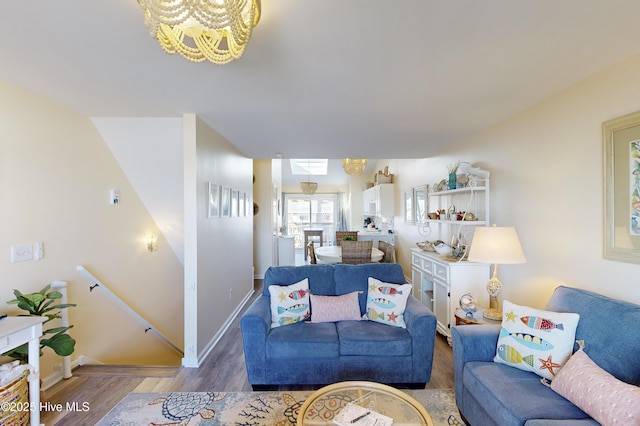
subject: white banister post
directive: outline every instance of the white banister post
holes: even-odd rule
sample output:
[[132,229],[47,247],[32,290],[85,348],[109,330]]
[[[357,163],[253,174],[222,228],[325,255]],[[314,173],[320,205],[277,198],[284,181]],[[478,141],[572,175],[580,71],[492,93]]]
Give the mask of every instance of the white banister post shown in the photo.
[[[68,304],[67,289],[67,281],[54,281],[51,286],[62,294],[62,298],[60,300],[61,304]],[[71,366],[71,361],[70,356],[62,356],[63,373],[63,377],[66,379],[72,377]],[[65,327],[69,326],[68,312],[68,308],[63,308],[65,309],[60,309],[60,317],[61,315],[60,324],[61,326]]]

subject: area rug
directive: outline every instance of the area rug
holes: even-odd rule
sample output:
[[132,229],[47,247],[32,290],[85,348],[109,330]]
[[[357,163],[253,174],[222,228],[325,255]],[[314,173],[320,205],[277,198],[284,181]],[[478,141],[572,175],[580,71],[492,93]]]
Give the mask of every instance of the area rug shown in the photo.
[[[147,425],[194,425],[265,426],[295,426],[298,412],[305,400],[313,391],[281,391],[277,392],[188,392],[166,393],[130,393],[111,410],[97,425],[102,426]],[[449,389],[440,390],[402,390],[421,403],[430,415],[435,426],[463,426],[455,404],[454,391]]]

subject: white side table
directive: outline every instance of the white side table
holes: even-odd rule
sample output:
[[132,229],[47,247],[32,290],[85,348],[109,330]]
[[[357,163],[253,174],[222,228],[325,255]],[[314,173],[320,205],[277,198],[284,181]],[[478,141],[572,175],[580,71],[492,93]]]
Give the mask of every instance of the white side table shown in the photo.
[[40,425],[40,392],[39,369],[39,360],[40,356],[39,339],[42,335],[42,324],[46,318],[29,316],[22,317],[16,316],[11,316],[0,320],[0,353],[4,353],[25,343],[28,343],[28,362],[32,367],[36,379],[29,382],[30,421],[32,426],[36,426]]

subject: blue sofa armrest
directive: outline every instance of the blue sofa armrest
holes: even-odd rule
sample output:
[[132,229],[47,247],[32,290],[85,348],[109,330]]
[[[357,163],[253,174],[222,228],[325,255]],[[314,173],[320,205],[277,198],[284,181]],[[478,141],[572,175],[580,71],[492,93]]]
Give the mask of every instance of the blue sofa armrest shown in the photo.
[[417,384],[429,382],[431,376],[436,332],[436,318],[434,313],[421,303],[412,295],[410,295],[405,309],[404,317],[407,327],[407,331],[411,334],[412,342],[413,373],[412,382]]
[[240,321],[241,332],[243,341],[245,360],[249,383],[265,384],[266,378],[266,340],[271,327],[270,297],[261,294],[254,302],[243,315]]
[[475,361],[481,361],[492,362],[495,356],[501,325],[470,325],[456,326],[452,327],[452,343],[454,372],[455,394],[457,400],[461,401],[463,397],[463,384],[462,375],[465,363]]

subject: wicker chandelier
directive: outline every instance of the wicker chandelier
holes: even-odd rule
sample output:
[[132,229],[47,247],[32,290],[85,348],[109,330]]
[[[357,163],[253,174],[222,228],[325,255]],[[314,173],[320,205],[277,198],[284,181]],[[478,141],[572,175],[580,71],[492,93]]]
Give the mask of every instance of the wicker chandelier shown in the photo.
[[163,49],[170,54],[178,53],[190,61],[197,62],[208,60],[216,64],[224,64],[241,57],[260,18],[261,0],[137,0],[145,15],[145,23],[149,29],[151,36],[157,39]]
[[318,186],[318,182],[304,181],[300,183],[301,189],[304,194],[309,195],[313,195],[316,191]]
[[366,167],[367,163],[367,159],[354,159],[346,158],[342,160],[342,166],[347,174],[355,176],[357,175],[361,175]]
[[311,161],[307,159],[307,173],[308,181],[304,181],[300,182],[300,186],[303,193],[303,194],[308,195],[314,195],[318,187],[318,183],[316,182],[312,182],[310,178],[311,172]]

